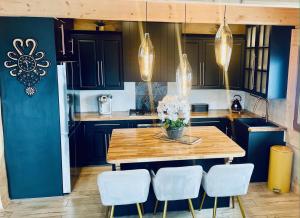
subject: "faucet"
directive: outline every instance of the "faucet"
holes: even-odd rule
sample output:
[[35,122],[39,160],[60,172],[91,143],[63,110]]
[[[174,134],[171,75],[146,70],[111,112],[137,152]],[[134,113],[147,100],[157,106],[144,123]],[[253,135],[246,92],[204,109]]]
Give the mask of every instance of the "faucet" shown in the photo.
[[263,98],[261,97],[257,97],[257,99],[254,105],[253,109],[253,113],[255,113],[256,110],[259,102],[262,100],[265,101],[265,117],[264,117],[267,123],[269,120],[269,103],[268,99]]

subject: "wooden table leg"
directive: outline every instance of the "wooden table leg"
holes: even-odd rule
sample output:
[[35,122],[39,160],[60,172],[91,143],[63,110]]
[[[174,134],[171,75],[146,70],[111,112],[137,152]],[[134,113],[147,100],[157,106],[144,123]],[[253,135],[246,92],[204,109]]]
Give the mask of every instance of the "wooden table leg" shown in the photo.
[[115,164],[115,170],[117,171],[121,171],[121,169],[120,164]]
[[231,164],[233,160],[233,157],[229,157],[231,158],[225,158],[225,164]]

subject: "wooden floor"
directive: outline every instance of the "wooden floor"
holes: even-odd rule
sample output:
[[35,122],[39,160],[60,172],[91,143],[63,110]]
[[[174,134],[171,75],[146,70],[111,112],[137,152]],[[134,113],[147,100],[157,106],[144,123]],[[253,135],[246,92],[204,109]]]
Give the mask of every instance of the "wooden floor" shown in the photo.
[[[78,217],[82,218],[89,217],[105,217],[105,208],[100,203],[99,196],[96,184],[96,178],[98,173],[108,168],[83,168],[80,177],[75,187],[74,191],[69,195],[63,197],[41,198],[37,199],[19,200],[12,201],[6,210],[0,212],[0,217],[24,217],[28,218],[35,217]],[[259,183],[261,184],[251,184],[248,195],[243,197],[242,200],[246,209],[247,217],[262,218],[269,218],[300,217],[300,196],[292,193],[278,195],[267,190],[265,184]],[[226,208],[217,210],[217,217],[228,218],[237,218],[241,217],[238,207],[234,209]],[[191,217],[187,211],[182,213],[168,213],[168,218],[184,218]],[[212,217],[212,210],[204,210],[200,212],[196,211],[197,217],[209,218]],[[148,215],[147,218],[151,218],[156,216]],[[160,213],[155,217],[161,217]]]

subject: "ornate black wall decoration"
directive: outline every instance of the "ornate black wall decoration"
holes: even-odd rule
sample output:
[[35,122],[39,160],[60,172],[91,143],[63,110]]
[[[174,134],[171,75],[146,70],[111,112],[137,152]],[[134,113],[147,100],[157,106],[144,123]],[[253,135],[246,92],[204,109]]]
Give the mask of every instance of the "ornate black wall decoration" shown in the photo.
[[50,66],[50,62],[44,59],[46,53],[42,51],[35,52],[37,47],[37,43],[35,39],[30,39],[23,40],[19,38],[13,39],[13,46],[16,51],[11,51],[7,52],[7,55],[10,60],[4,62],[4,66],[11,69],[10,72],[11,76],[16,77],[19,82],[25,86],[25,91],[28,96],[32,96],[37,92],[35,85],[40,81],[41,77],[45,76],[47,73],[45,68],[47,68]]

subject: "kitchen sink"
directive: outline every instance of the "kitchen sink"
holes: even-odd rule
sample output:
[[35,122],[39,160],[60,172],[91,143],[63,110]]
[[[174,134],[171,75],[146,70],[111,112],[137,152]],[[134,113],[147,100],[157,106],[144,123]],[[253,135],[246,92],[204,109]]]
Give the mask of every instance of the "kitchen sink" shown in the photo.
[[248,131],[283,131],[286,129],[282,127],[271,122],[265,122],[267,121],[263,118],[240,118],[236,120],[244,126],[248,128]]

